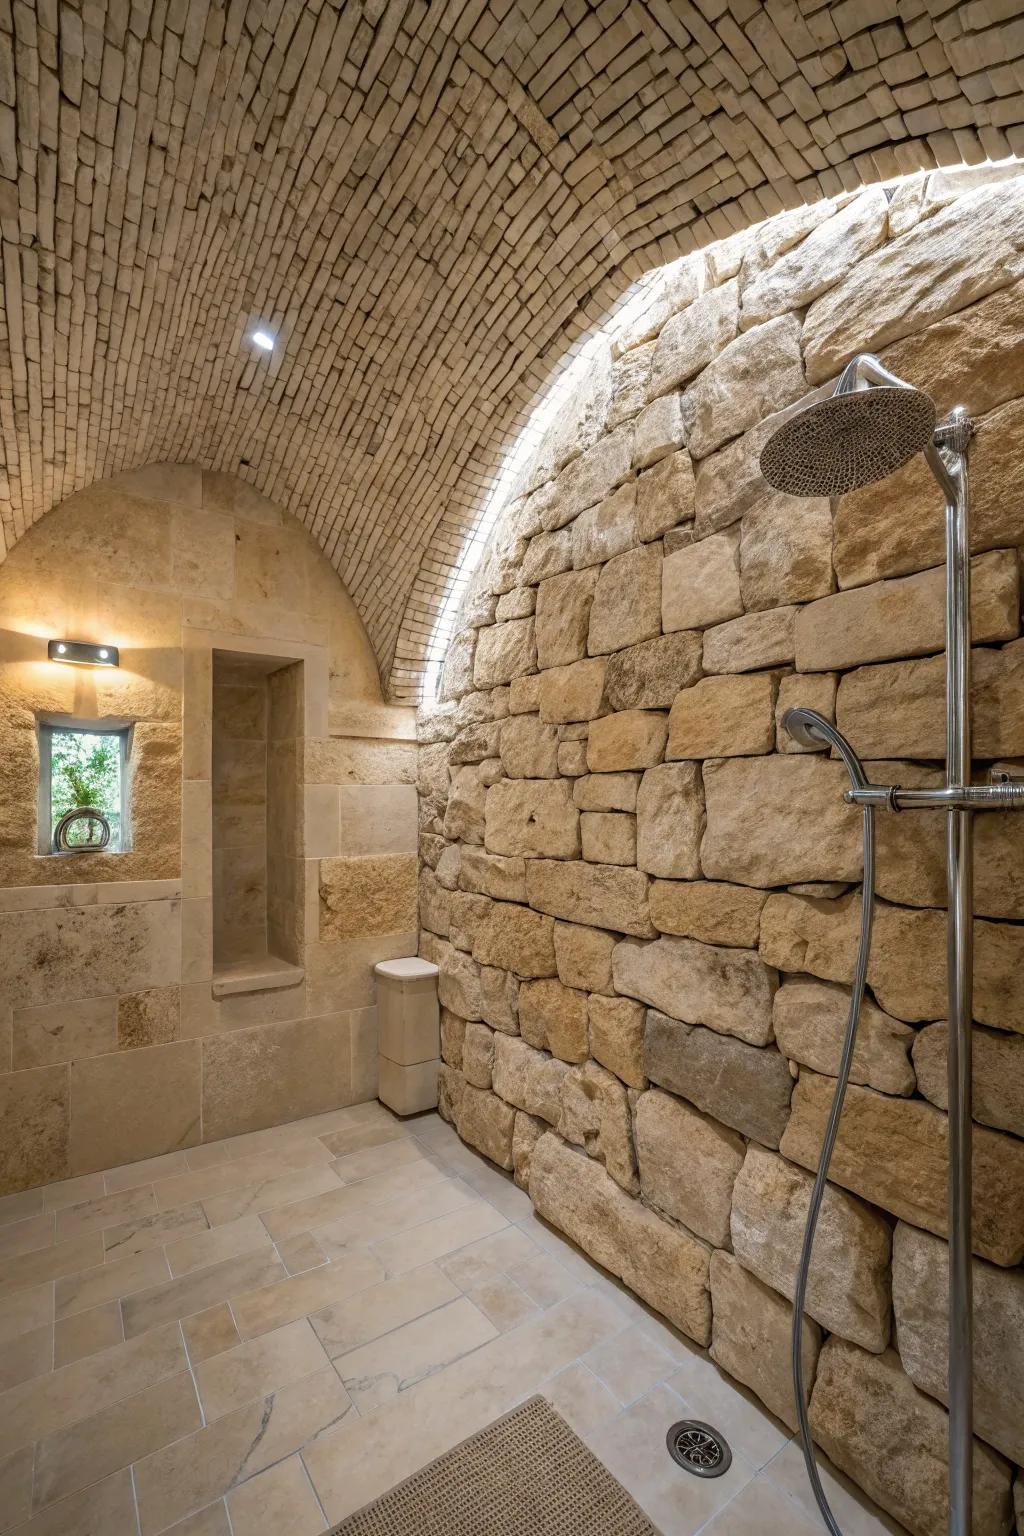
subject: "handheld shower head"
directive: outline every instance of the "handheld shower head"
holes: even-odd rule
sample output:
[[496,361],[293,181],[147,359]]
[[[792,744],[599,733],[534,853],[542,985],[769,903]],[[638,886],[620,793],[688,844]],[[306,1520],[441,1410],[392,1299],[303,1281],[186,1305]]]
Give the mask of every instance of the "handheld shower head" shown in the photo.
[[933,443],[937,409],[928,394],[913,388],[885,385],[836,394],[790,417],[766,443],[759,458],[763,477],[776,489],[798,496],[817,497],[842,495],[886,477]]
[[787,710],[783,718],[783,724],[787,732],[799,745],[812,749],[831,747],[840,755],[847,769],[853,789],[865,788],[868,782],[862,763],[844,736],[817,711],[804,707],[795,707]]

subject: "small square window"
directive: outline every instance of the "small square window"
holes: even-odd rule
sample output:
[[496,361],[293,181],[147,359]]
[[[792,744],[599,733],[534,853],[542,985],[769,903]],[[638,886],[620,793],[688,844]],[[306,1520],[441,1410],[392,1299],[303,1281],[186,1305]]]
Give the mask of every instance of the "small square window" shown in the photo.
[[40,798],[39,813],[40,853],[119,852],[127,848],[126,803],[126,768],[129,727],[110,729],[42,723],[39,729],[40,759]]

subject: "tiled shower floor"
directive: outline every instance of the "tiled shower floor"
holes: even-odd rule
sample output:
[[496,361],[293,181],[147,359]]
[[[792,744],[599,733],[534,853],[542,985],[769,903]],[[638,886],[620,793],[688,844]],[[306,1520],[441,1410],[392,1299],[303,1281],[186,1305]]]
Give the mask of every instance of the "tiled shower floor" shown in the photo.
[[[682,1340],[536,1217],[524,1192],[470,1151],[432,1114],[404,1124],[375,1103],[0,1200],[0,1530],[51,1536],[314,1536],[531,1394],[543,1391],[636,1497],[665,1536],[818,1536],[797,1448],[783,1427],[719,1373],[703,1351]],[[665,1430],[681,1416],[710,1420],[729,1438],[735,1459],[724,1478],[703,1482],[676,1468],[665,1453]],[[833,1478],[827,1478],[846,1536],[897,1531]]]

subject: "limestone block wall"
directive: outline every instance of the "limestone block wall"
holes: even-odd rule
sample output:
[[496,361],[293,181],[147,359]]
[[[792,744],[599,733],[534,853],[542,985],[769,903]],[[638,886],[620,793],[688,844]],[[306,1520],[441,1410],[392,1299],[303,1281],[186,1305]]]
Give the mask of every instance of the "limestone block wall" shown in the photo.
[[[420,714],[421,952],[441,966],[443,1110],[463,1136],[527,1188],[537,1210],[692,1338],[792,1427],[788,1344],[797,1254],[843,1036],[859,916],[860,813],[843,806],[843,765],[794,744],[780,727],[787,706],[807,703],[839,722],[879,780],[925,785],[940,777],[943,746],[942,504],[922,464],[835,503],[776,495],[759,476],[758,451],[782,420],[865,346],[947,408],[963,401],[978,420],[972,455],[976,770],[1024,758],[1024,673],[1019,564],[1024,538],[1024,182],[979,186],[942,176],[807,207],[663,272],[643,316],[608,347],[543,442],[479,569],[447,658],[443,703]],[[879,900],[867,1004],[811,1278],[804,1342],[814,1432],[827,1454],[916,1536],[945,1533],[946,1319],[945,913],[942,817],[879,818]],[[976,1533],[1005,1536],[1024,1508],[1024,1039],[1024,817],[978,816],[975,1045]]]
[[[376,1094],[377,1046],[372,967],[375,960],[415,952],[415,743],[412,711],[385,705],[366,633],[336,575],[308,535],[278,508],[230,476],[161,464],[95,486],[66,502],[31,529],[0,568],[0,713],[4,790],[0,803],[0,1193],[75,1176],[365,1099]],[[215,920],[237,937],[251,916],[245,890],[213,885],[213,662],[227,654],[272,670],[261,770],[225,784],[219,805],[235,848],[247,846],[246,819],[256,800],[258,861],[273,872],[261,918],[282,960],[295,964],[286,986],[228,991],[214,955]],[[130,852],[58,857],[37,852],[37,724],[42,717],[131,724]],[[47,639],[58,637],[114,642],[122,655],[116,672],[63,666],[46,660]],[[274,810],[272,846],[265,847],[263,797]]]

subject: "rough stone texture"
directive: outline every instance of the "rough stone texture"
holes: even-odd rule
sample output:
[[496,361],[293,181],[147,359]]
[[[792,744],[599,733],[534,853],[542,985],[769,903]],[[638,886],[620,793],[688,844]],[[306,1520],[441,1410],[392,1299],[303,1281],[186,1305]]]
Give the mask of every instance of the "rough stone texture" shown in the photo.
[[800,398],[806,391],[801,352],[801,322],[795,315],[781,315],[732,340],[703,372],[684,397],[683,414],[688,452],[696,459],[703,458],[774,411]]
[[510,778],[556,778],[558,774],[557,750],[558,740],[556,729],[540,720],[537,715],[523,714],[509,719],[502,725],[500,752],[503,773]]
[[643,1064],[643,1045],[645,1021],[645,1010],[639,1002],[626,998],[597,995],[590,995],[588,1006],[590,1051],[593,1057],[630,1087],[641,1089],[648,1087]]
[[526,618],[482,629],[478,635],[473,677],[476,688],[486,689],[511,682],[516,676],[536,670],[537,660],[534,618]]
[[566,466],[556,480],[552,495],[543,513],[543,527],[549,530],[563,527],[588,508],[600,502],[629,475],[631,464],[631,433],[627,426],[598,441]]
[[765,754],[773,749],[775,734],[775,704],[778,682],[770,672],[753,674],[705,678],[677,695],[670,712],[666,757],[696,759]]
[[571,527],[551,532],[541,532],[530,540],[524,556],[520,574],[524,584],[534,584],[571,569],[573,563],[572,552],[573,533]]
[[641,1194],[645,1202],[720,1249],[729,1243],[729,1222],[733,1185],[744,1160],[744,1139],[669,1094],[655,1089],[641,1094],[636,1106],[635,1135]]
[[513,1132],[512,1151],[515,1183],[528,1192],[533,1149],[547,1128],[544,1120],[519,1110],[515,1117]]
[[[796,1424],[791,1367],[792,1305],[744,1269],[730,1253],[717,1251],[712,1254],[710,1269],[713,1319],[710,1357],[724,1370],[750,1388],[775,1416],[795,1430]],[[813,1382],[821,1344],[821,1329],[805,1316],[801,1331],[801,1352],[805,1381]]]
[[555,975],[555,968],[552,919],[515,903],[495,902],[485,923],[477,933],[472,956],[478,963],[499,967],[525,977],[546,977]]
[[578,1063],[586,1060],[589,1053],[587,999],[585,993],[572,989],[553,978],[524,982],[519,991],[519,1022],[521,1036],[536,1049],[546,1049],[563,1061]]
[[640,1194],[627,1091],[618,1079],[592,1060],[573,1068],[564,1077],[561,1088],[561,1113],[558,1124],[559,1134],[574,1145],[583,1147],[591,1157],[603,1165],[618,1185],[632,1195]]
[[525,902],[525,860],[519,857],[505,857],[487,853],[477,847],[463,846],[459,866],[459,884],[463,889],[480,893],[499,900]]
[[849,783],[844,765],[816,756],[776,756],[765,758],[734,758],[704,764],[704,780],[707,822],[701,853],[702,870],[708,878],[735,881],[763,887],[826,879],[858,879],[861,867],[861,813],[843,802],[843,794]]
[[637,866],[637,831],[636,818],[624,813],[586,812],[580,816],[580,829],[582,856],[585,861],[626,866]]
[[541,674],[539,689],[539,708],[541,721],[555,723],[592,720],[601,713],[604,695],[607,661],[602,657],[585,660],[564,667],[550,669]]
[[648,915],[647,904],[648,877],[640,871],[608,866],[542,860],[530,861],[527,871],[527,888],[530,904],[539,911],[572,922],[644,936],[653,936],[654,930]]
[[642,542],[653,541],[680,524],[692,523],[695,513],[694,474],[692,460],[684,448],[662,460],[652,469],[639,476],[636,488],[635,524],[637,535]]
[[575,858],[579,853],[579,815],[573,803],[571,787],[565,780],[517,780],[502,780],[486,790],[485,811],[485,847],[488,853],[509,857],[550,857]]
[[516,977],[510,972],[497,967],[480,966],[480,1013],[483,1020],[494,1029],[513,1034],[518,1032],[518,1005],[519,983]]
[[561,1088],[566,1076],[571,1069],[568,1064],[553,1058],[546,1052],[535,1049],[517,1037],[497,1035],[495,1039],[493,1076],[494,1090],[501,1098],[517,1108],[554,1126],[561,1116]]
[[463,1089],[456,1118],[459,1135],[500,1167],[512,1170],[512,1137],[515,1114],[513,1107],[495,1094],[475,1087],[467,1080]]
[[786,754],[828,751],[827,747],[804,746],[793,738],[782,723],[789,708],[801,707],[814,709],[831,723],[835,723],[835,704],[838,682],[836,674],[830,673],[809,674],[797,673],[781,677],[776,704],[776,750]]
[[[847,667],[899,657],[928,655],[944,648],[945,571],[935,569],[897,580],[879,582],[826,597],[800,611],[795,624],[796,665],[802,672]],[[971,627],[974,644],[1016,639],[1020,630],[1020,584],[1017,557],[1006,549],[975,557],[971,563]]]
[[711,289],[667,322],[659,335],[652,363],[648,395],[653,398],[686,383],[710,363],[738,332],[738,291],[735,281]]
[[467,766],[457,770],[453,775],[443,823],[445,839],[473,844],[483,844],[485,787],[477,767]]
[[[916,1536],[944,1536],[948,1526],[947,1459],[947,1413],[913,1386],[893,1348],[875,1356],[833,1335],[822,1347],[810,1407],[811,1432],[828,1457]],[[975,1438],[973,1459],[974,1513],[972,1536],[1006,1531],[1010,1518],[1010,1471],[1000,1456]],[[885,1446],[885,1455],[878,1455],[879,1444]]]
[[636,828],[636,867],[653,875],[694,880],[700,873],[700,847],[705,824],[704,801],[700,769],[695,763],[664,764],[644,772],[637,797]]
[[659,397],[638,414],[635,424],[633,463],[636,468],[645,469],[668,456],[681,447],[685,439],[681,407],[680,396],[674,393]]
[[461,1071],[462,1066],[465,1036],[468,1026],[467,1021],[459,1018],[447,1008],[441,1008],[440,1013],[440,1035],[442,1060],[448,1065]]
[[[972,1110],[974,1118],[983,1124],[1024,1137],[1024,1036],[1003,1034],[975,1024],[972,1029],[973,1058]],[[919,1029],[913,1042],[912,1054],[919,1092],[940,1108],[947,1108],[947,1053],[948,1027],[944,1021]]]
[[812,230],[802,242],[742,287],[741,325],[747,326],[762,323],[775,315],[807,306],[842,280],[861,258],[881,244],[886,234],[888,201],[882,188],[872,188]]
[[662,627],[665,632],[702,629],[742,614],[744,610],[740,587],[738,543],[732,534],[718,534],[666,556],[662,569]]
[[[902,1219],[943,1236],[947,1229],[947,1117],[930,1105],[917,1100],[888,1099],[865,1087],[849,1086],[830,1172],[831,1179]],[[1024,1256],[1024,1142],[978,1126],[974,1133],[973,1251],[1003,1266],[1018,1264]],[[782,1154],[805,1167],[815,1169],[834,1088],[833,1080],[805,1071],[794,1090],[792,1115],[781,1143]]]
[[[973,1263],[974,1327],[974,1409],[976,1434],[1019,1464],[1024,1461],[1024,1272],[1003,1270],[977,1259]],[[948,1249],[944,1240],[900,1222],[894,1232],[892,1284],[898,1346],[904,1369],[917,1387],[948,1405]]]
[[792,606],[784,606],[761,613],[751,613],[719,625],[704,633],[703,665],[705,672],[710,674],[744,672],[791,663],[795,656],[794,622],[798,610]]
[[[571,538],[571,565],[578,572],[588,567],[596,567],[608,560],[633,548],[639,541],[634,509],[637,496],[637,485],[629,481],[598,505],[582,513],[567,531]],[[586,593],[587,587],[583,586],[569,590]],[[586,653],[584,644],[579,654]],[[589,616],[589,602],[585,610]],[[584,641],[587,627],[584,623]]]
[[587,653],[587,639],[595,587],[598,581],[598,568],[593,566],[588,569],[568,572],[543,581],[538,589],[535,622],[537,665],[542,669],[571,664],[584,658]]
[[[887,1348],[890,1335],[890,1229],[886,1220],[866,1203],[828,1183],[821,1208],[808,1281],[806,1304],[808,1313],[826,1329],[877,1353]],[[733,1251],[743,1266],[792,1302],[813,1183],[812,1176],[770,1151],[751,1143],[734,1186],[730,1232]]]
[[479,1089],[490,1090],[492,1083],[492,1074],[494,1054],[494,1032],[484,1023],[471,1022],[466,1024],[461,1067],[467,1083]]
[[593,722],[588,739],[588,767],[593,774],[650,768],[662,761],[668,730],[668,715],[652,711],[630,710],[607,715]]
[[554,944],[559,978],[565,985],[596,993],[610,993],[612,988],[612,954],[616,940],[614,935],[602,929],[589,927],[569,922],[556,922],[554,928]]
[[606,693],[609,706],[612,710],[650,709],[669,709],[678,691],[692,685],[701,675],[702,642],[699,634],[686,630],[662,636],[618,652],[609,658],[606,680]]
[[549,1133],[533,1149],[529,1192],[538,1212],[682,1331],[704,1346],[710,1341],[709,1250],[701,1242],[669,1224],[626,1194],[597,1163]]
[[644,1065],[650,1080],[686,1098],[709,1115],[769,1147],[777,1147],[788,1120],[793,1083],[785,1058],[773,1049],[761,1049],[708,1029],[691,1026],[648,1008],[645,1024]]
[[740,547],[740,581],[743,604],[747,611],[765,610],[792,603],[807,602],[831,592],[834,586],[832,559],[833,524],[830,506],[826,499],[798,498],[769,492],[742,516]]
[[658,545],[645,545],[613,558],[601,567],[591,606],[587,651],[592,656],[604,654],[656,637],[661,631],[661,591],[662,553]]
[[[773,1023],[778,1047],[788,1058],[828,1076],[837,1076],[849,1011],[850,995],[847,989],[806,977],[794,977],[785,981],[775,995],[773,1007]],[[851,1080],[889,1094],[904,1096],[914,1093],[917,1075],[908,1055],[915,1042],[915,1030],[888,1015],[868,998],[863,999],[851,1070]]]
[[416,858],[411,853],[321,860],[320,909],[320,938],[327,941],[374,934],[408,933],[416,928],[417,892]]
[[767,898],[766,893],[745,886],[701,880],[690,883],[655,880],[651,886],[649,896],[651,919],[660,933],[692,938],[704,943],[755,949],[758,943],[761,912]]
[[574,802],[581,811],[596,812],[635,812],[637,795],[641,778],[639,773],[622,772],[587,775],[578,779],[573,788]]
[[700,1024],[755,1045],[765,1045],[772,1037],[771,1008],[777,977],[754,953],[704,944],[689,939],[669,937],[647,944],[629,939],[619,942],[613,954],[613,976],[616,989],[686,1023]]

